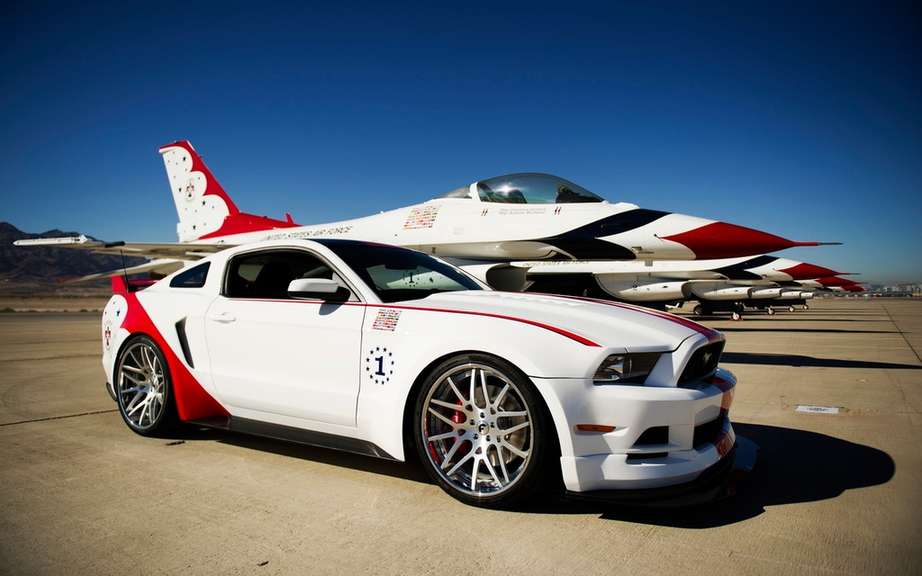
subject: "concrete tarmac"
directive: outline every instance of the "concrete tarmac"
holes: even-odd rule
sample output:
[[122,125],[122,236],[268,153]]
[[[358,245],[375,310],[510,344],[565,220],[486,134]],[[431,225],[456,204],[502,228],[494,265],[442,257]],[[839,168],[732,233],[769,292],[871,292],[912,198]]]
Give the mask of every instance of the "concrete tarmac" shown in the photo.
[[[146,439],[127,430],[103,387],[97,314],[4,314],[0,316],[0,568],[2,574],[595,574],[921,574],[922,562],[922,301],[814,300],[809,311],[748,316],[741,323],[718,318],[703,321],[726,332],[728,343],[723,363],[740,379],[731,415],[738,433],[761,445],[758,465],[731,500],[690,511],[636,512],[607,506],[547,501],[516,512],[495,512],[461,505],[428,481],[418,464],[403,464],[219,432],[190,430],[172,439]],[[836,415],[796,412],[797,405],[838,407]]]

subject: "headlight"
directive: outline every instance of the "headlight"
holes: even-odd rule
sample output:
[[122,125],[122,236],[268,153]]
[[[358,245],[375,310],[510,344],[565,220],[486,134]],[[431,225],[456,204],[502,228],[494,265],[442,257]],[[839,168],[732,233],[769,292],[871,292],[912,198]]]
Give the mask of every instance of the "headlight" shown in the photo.
[[636,353],[634,354],[613,354],[604,359],[595,373],[594,380],[595,384],[642,384],[655,365],[661,353]]

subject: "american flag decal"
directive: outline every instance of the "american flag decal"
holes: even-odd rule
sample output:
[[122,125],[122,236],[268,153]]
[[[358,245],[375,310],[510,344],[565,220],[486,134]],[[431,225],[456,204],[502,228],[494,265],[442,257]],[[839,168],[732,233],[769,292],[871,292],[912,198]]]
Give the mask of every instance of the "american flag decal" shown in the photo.
[[431,205],[412,208],[403,227],[405,229],[421,229],[432,228],[440,206]]
[[400,310],[392,309],[379,309],[376,317],[373,323],[372,329],[388,331],[394,331],[399,320],[400,314]]

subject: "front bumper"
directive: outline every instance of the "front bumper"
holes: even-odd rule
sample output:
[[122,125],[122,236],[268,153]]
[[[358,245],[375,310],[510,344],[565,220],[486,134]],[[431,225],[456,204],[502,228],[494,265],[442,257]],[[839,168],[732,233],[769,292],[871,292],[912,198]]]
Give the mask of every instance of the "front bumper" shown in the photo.
[[[570,494],[604,490],[647,490],[690,483],[719,463],[725,462],[735,443],[735,435],[728,417],[736,381],[731,373],[719,369],[716,374],[690,387],[673,387],[597,385],[586,379],[533,379],[548,405],[557,431],[561,449],[561,466],[565,487]],[[578,424],[614,425],[615,431],[607,433],[586,433],[575,430]]]
[[701,472],[697,477],[688,482],[664,487],[633,490],[620,490],[616,489],[579,492],[566,491],[565,497],[572,500],[609,503],[630,506],[638,506],[648,508],[667,508],[700,505],[723,499],[732,495],[731,476],[735,468],[736,446],[715,464]]

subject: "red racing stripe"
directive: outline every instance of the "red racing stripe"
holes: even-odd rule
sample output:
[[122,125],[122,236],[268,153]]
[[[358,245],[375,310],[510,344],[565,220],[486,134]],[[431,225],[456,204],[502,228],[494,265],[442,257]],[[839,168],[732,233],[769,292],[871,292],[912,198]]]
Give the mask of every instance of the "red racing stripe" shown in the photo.
[[653,316],[676,323],[693,330],[707,337],[709,342],[715,342],[724,340],[723,335],[718,331],[709,328],[698,323],[676,315],[652,309],[625,303],[601,299],[567,295],[560,295],[540,293],[530,293],[545,296],[584,301],[611,306],[642,313]]
[[[585,337],[565,329],[529,319],[487,312],[411,306],[395,304],[380,304],[356,302],[343,302],[335,304],[339,305],[397,309],[425,311],[480,316],[502,319],[526,324],[541,328],[561,335],[589,347],[601,347],[601,345]],[[330,304],[321,300],[297,300],[248,298],[239,300],[303,304]]]

